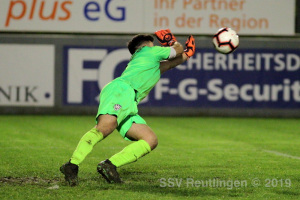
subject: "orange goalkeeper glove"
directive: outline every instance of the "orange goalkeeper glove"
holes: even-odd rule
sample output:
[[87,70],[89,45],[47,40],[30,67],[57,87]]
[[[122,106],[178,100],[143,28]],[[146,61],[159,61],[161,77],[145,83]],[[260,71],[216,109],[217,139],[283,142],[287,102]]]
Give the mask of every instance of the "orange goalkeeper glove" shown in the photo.
[[184,52],[188,57],[189,58],[195,54],[195,40],[193,36],[191,36],[193,35],[189,36],[185,44],[186,46],[186,50],[185,48]]
[[170,31],[169,29],[164,29],[166,30],[159,30],[155,32],[155,34],[157,38],[161,45],[166,46],[171,46],[177,41],[175,37]]

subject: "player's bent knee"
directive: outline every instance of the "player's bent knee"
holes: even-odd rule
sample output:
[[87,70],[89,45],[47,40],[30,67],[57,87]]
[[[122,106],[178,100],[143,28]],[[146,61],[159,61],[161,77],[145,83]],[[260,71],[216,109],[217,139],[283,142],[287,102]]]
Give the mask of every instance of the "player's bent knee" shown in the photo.
[[157,147],[158,143],[158,140],[156,135],[153,136],[145,139],[145,140],[149,145],[151,149],[152,150],[153,150]]
[[102,133],[104,137],[106,137],[110,134],[116,129],[117,125],[117,120],[115,116],[109,115],[100,115],[98,119],[98,122],[96,126],[97,131],[101,132]]
[[152,150],[153,150],[158,146],[158,142],[157,137],[155,141],[153,141],[153,142],[151,146],[150,145],[151,149]]
[[101,132],[103,135],[103,137],[106,137],[114,131],[114,128],[106,127],[96,126],[97,131]]

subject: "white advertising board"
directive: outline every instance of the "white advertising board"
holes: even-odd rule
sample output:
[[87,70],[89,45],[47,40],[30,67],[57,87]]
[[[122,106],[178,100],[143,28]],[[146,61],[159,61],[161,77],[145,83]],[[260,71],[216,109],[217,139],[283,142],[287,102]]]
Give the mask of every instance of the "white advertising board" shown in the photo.
[[239,34],[254,35],[293,35],[295,32],[295,0],[121,0],[103,0],[99,1],[91,0],[58,0],[54,1],[38,0],[2,0],[0,10],[0,31],[28,31],[51,32],[73,32],[96,33],[151,33],[159,29],[170,28],[173,33],[182,34],[212,34],[222,27],[230,27],[236,30]]
[[34,45],[4,44],[0,44],[0,106],[54,106],[54,52],[55,50],[54,45]]

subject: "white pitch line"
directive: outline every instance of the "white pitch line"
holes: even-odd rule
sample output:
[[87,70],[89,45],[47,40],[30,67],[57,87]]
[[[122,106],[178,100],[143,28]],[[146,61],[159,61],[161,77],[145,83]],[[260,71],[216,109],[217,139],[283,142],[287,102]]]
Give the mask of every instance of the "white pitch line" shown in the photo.
[[275,151],[267,150],[263,150],[263,151],[277,155],[290,158],[296,159],[300,160],[300,157],[296,156],[294,156],[287,154]]

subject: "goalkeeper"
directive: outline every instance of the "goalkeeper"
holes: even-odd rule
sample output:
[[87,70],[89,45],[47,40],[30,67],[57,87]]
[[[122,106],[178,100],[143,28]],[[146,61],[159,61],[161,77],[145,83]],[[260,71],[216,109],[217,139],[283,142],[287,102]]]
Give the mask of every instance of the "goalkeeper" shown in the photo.
[[189,36],[186,42],[186,49],[184,50],[182,46],[176,39],[169,29],[156,31],[155,34],[161,45],[167,47],[154,46],[153,42],[154,38],[150,35],[146,35],[142,34],[134,36],[128,43],[128,48],[132,56],[126,68],[121,76],[108,83],[102,90],[100,96],[100,102],[96,119],[97,125],[85,134],[79,142],[76,149],[68,162],[60,167],[60,170],[65,176],[66,181],[72,186],[78,185],[78,167],[85,158],[92,150],[95,144],[101,141],[117,129],[123,138],[134,142],[125,147],[122,151],[114,155],[110,158],[99,163],[96,170],[110,183],[122,183],[121,179],[117,171],[117,168],[135,161],[154,150],[158,143],[157,137],[142,117],[138,115],[138,110],[137,106],[140,101],[145,98],[159,80],[161,74],[171,69],[184,62],[195,53],[195,42],[193,36]]

